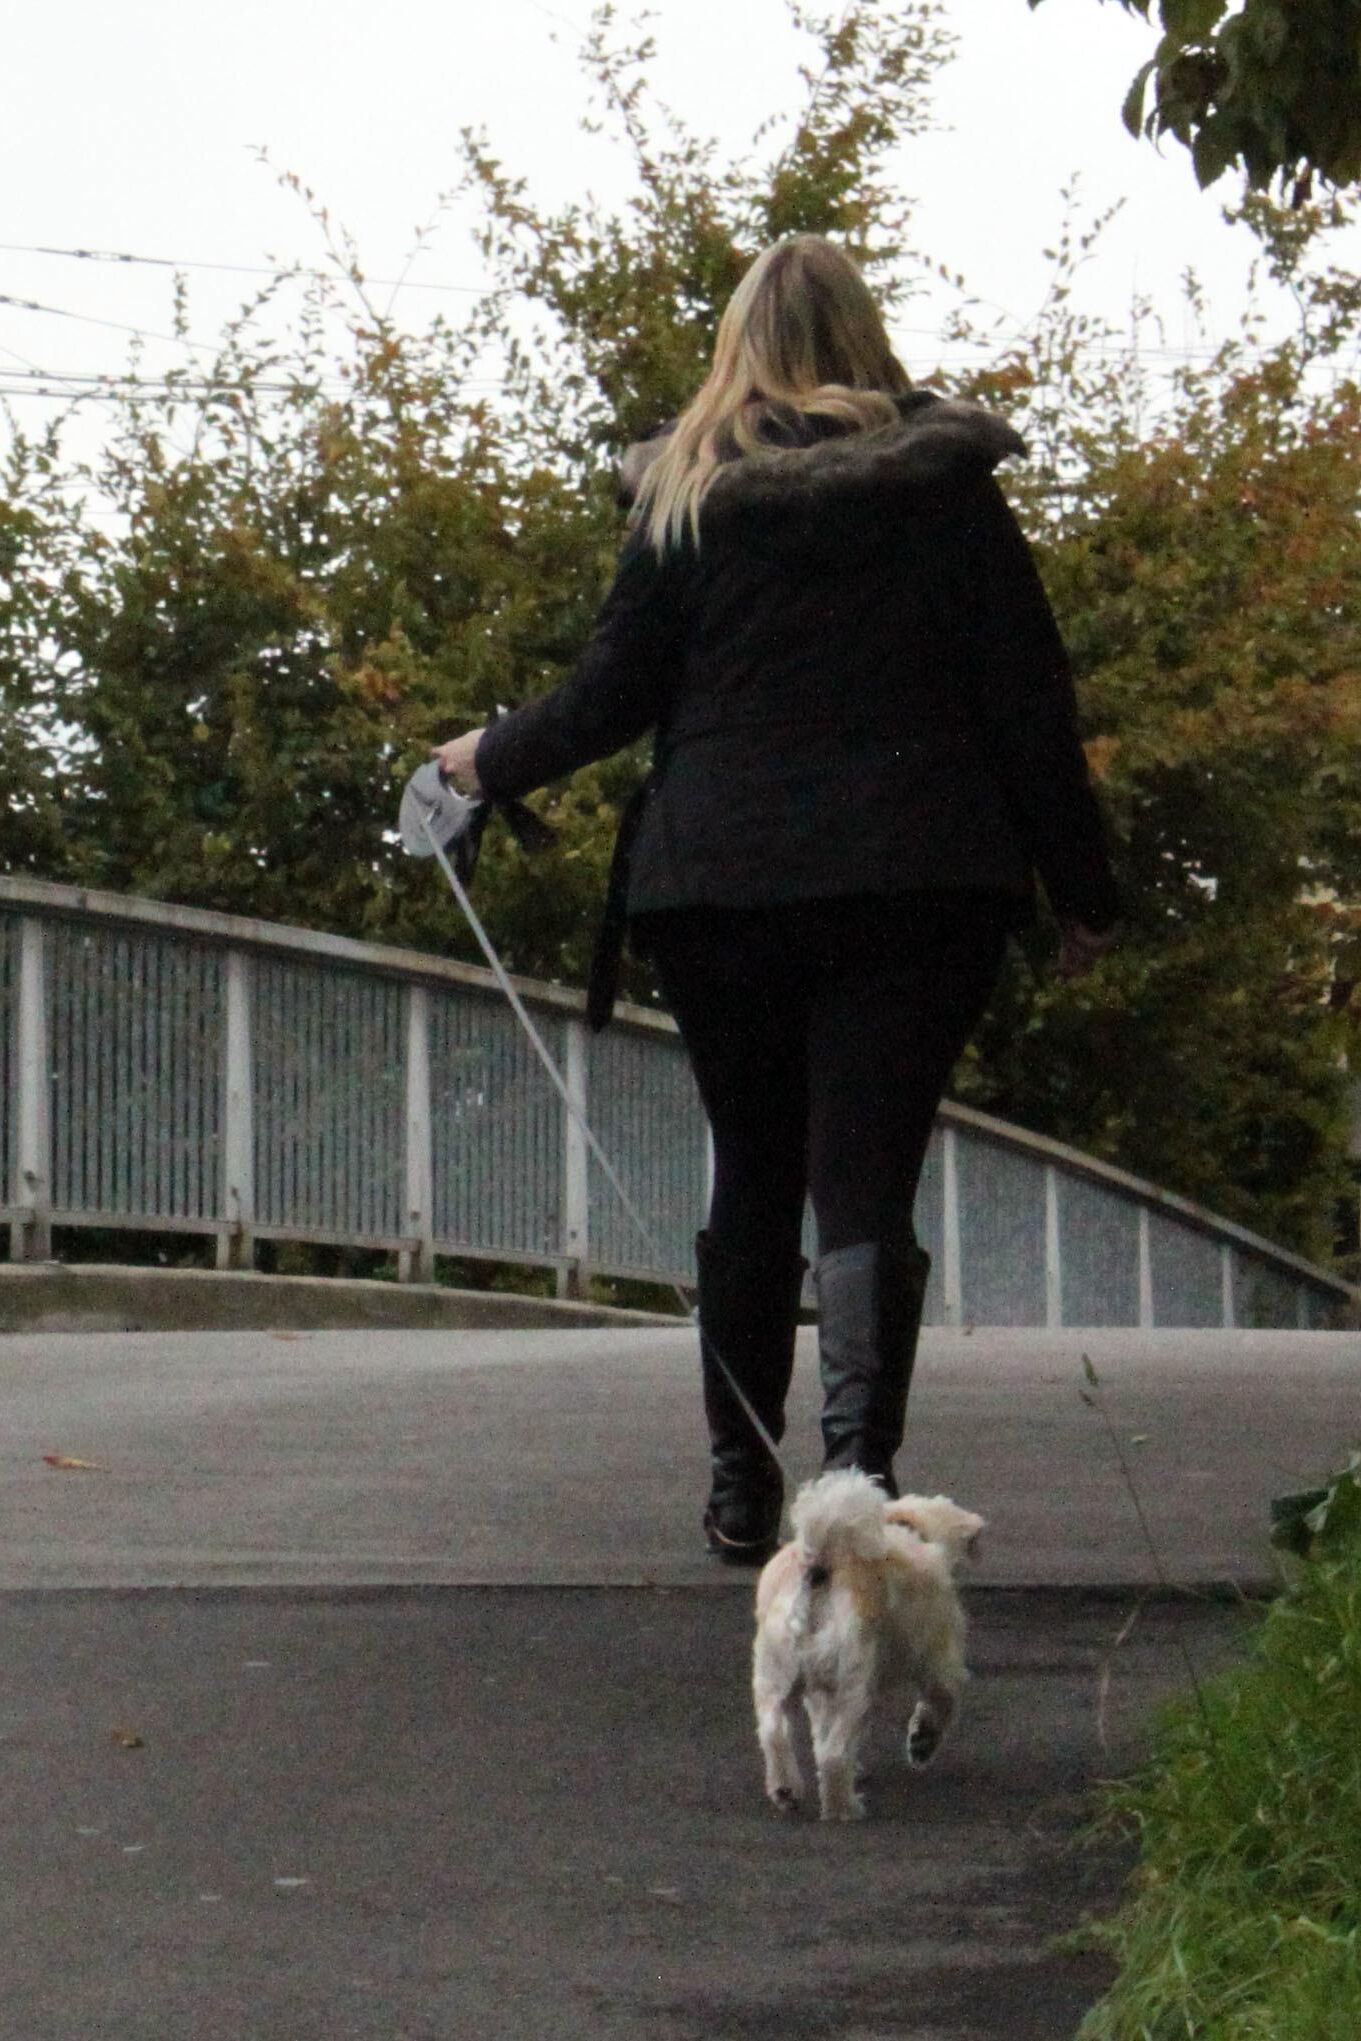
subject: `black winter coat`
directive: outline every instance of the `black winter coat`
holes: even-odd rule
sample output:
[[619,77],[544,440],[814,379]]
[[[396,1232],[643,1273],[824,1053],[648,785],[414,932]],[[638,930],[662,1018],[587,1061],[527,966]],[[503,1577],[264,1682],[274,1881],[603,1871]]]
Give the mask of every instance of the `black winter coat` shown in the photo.
[[975,408],[916,392],[900,401],[901,424],[872,434],[835,434],[794,413],[781,426],[785,449],[738,458],[720,469],[702,506],[699,549],[687,544],[659,561],[639,532],[630,537],[592,639],[567,681],[489,728],[476,751],[476,773],[492,799],[516,797],[655,731],[655,766],[632,846],[627,897],[630,914],[690,905],[756,906],[790,899],[919,890],[1001,890],[1027,918],[1037,868],[1056,913],[1104,930],[1119,904],[1079,738],[1070,666],[1026,543],[991,474],[998,458],[1024,448],[1007,426]]

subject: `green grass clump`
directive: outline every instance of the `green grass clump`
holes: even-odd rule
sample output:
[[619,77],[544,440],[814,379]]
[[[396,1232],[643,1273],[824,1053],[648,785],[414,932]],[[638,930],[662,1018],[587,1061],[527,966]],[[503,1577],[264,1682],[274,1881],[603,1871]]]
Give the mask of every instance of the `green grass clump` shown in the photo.
[[1355,1486],[1293,1586],[1273,1604],[1254,1636],[1248,1661],[1169,1709],[1156,1732],[1152,1759],[1135,1778],[1107,1790],[1104,1820],[1138,1836],[1140,1860],[1121,1912],[1096,1930],[1098,1941],[1122,1966],[1116,1984],[1083,2023],[1077,2041],[1330,2041],[1361,2038],[1361,1520],[1361,1483]]

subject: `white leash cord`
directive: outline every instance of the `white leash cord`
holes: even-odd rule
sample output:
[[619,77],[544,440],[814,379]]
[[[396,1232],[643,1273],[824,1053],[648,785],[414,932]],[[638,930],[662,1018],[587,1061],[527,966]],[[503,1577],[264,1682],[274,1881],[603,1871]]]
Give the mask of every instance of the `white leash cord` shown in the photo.
[[[428,816],[422,815],[423,826],[456,899],[500,987],[564,1105],[658,1266],[664,1265],[664,1254],[653,1230],[633,1202],[569,1088],[497,954],[454,867],[431,828]],[[712,1340],[704,1340],[708,1352],[717,1363],[730,1388],[763,1445],[782,1472],[789,1476],[776,1442]],[[698,1323],[698,1313],[679,1284],[670,1284],[691,1323]]]

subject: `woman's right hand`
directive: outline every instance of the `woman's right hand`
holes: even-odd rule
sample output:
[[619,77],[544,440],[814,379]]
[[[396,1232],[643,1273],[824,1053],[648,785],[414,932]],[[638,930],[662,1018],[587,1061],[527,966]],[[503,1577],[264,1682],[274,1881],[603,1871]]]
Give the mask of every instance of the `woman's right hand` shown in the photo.
[[1114,929],[1098,932],[1077,921],[1066,921],[1061,924],[1061,939],[1057,968],[1060,977],[1067,981],[1083,976],[1116,945],[1117,937]]
[[431,756],[439,761],[441,773],[460,793],[475,798],[481,794],[475,763],[477,747],[485,729],[480,728],[432,748]]

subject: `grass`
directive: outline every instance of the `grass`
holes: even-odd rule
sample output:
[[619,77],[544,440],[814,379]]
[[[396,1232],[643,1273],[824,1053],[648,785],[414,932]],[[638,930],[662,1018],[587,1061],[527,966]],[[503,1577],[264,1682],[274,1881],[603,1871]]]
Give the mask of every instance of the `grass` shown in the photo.
[[1114,1987],[1083,2022],[1077,2041],[1358,2041],[1361,2036],[1361,1520],[1361,1483],[1356,1469],[1338,1482],[1342,1503],[1293,1584],[1266,1613],[1244,1664],[1177,1703],[1158,1724],[1150,1762],[1133,1778],[1107,1789],[1101,1826],[1135,1834],[1141,1855],[1121,1912],[1092,1932],[1121,1968]]

